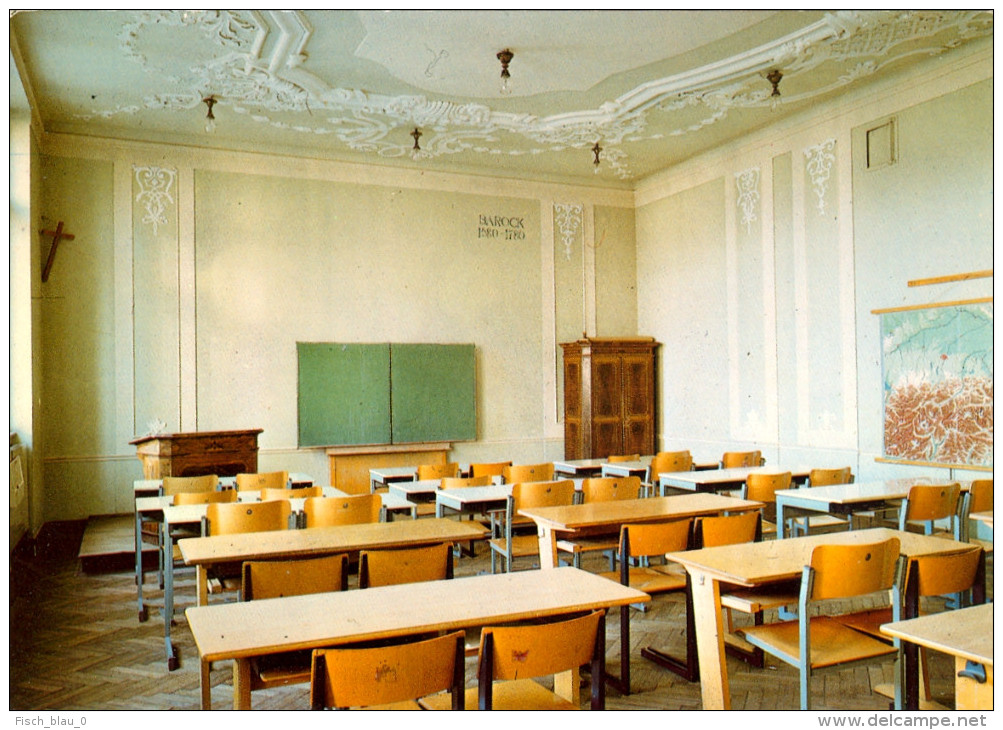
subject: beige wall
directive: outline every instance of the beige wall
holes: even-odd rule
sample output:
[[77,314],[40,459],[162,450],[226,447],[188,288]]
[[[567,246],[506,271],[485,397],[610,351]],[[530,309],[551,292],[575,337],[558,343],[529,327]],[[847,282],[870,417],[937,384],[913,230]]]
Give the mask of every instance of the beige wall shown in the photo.
[[[845,97],[645,181],[637,190],[638,329],[662,341],[660,443],[663,448],[688,448],[701,457],[713,459],[729,448],[760,447],[770,464],[852,465],[859,479],[927,473],[945,476],[934,469],[875,463],[882,449],[879,321],[871,309],[992,295],[991,277],[920,291],[907,285],[909,280],[992,268],[992,55],[985,45],[950,64],[935,58],[914,74]],[[897,163],[866,171],[865,131],[893,118],[898,129]]]
[[[455,460],[539,460],[563,457],[562,426],[557,422],[558,318],[571,301],[590,317],[575,324],[596,333],[596,278],[610,275],[619,285],[602,293],[603,326],[636,335],[631,193],[390,170],[285,158],[181,150],[59,137],[47,140],[42,166],[41,216],[65,220],[77,239],[60,250],[52,278],[43,288],[41,326],[34,339],[43,362],[44,512],[46,521],[131,510],[131,482],[142,474],[129,440],[158,426],[164,432],[261,427],[259,467],[306,472],[326,482],[329,468],[323,450],[297,448],[296,341],[475,343],[477,350],[478,440],[454,445]],[[573,279],[558,277],[556,206],[567,201],[582,212],[574,244],[579,262]],[[625,253],[605,260],[592,256],[597,208],[610,250]],[[496,217],[509,218],[512,225],[494,225]]]

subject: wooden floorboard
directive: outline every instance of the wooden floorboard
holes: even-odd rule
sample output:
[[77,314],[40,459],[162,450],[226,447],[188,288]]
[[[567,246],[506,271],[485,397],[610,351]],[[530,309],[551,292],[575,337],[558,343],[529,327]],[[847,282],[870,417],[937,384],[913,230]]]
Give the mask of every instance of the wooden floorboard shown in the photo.
[[[179,670],[167,672],[160,609],[152,608],[148,622],[137,622],[134,576],[130,570],[92,574],[82,570],[78,550],[63,550],[17,561],[11,568],[9,705],[11,710],[198,710],[199,696],[197,655],[182,612],[178,613],[172,636],[182,658]],[[679,597],[657,598],[647,612],[632,611],[632,668],[634,693],[626,697],[610,689],[606,695],[609,710],[700,710],[700,683],[690,683],[640,657],[639,648],[651,644],[681,656],[683,652],[683,603]],[[758,670],[730,657],[728,661],[732,707],[736,710],[790,710],[798,707],[797,671],[768,657],[767,666]],[[892,682],[891,663],[830,669],[817,675],[812,685],[816,710],[888,710],[888,700],[870,691],[874,685]],[[308,686],[302,685],[254,692],[253,707],[264,710],[299,710],[308,708]],[[935,700],[953,707],[953,664],[949,658],[934,654],[930,665]],[[229,709],[232,700],[230,663],[216,664],[211,675],[214,709]],[[475,558],[463,557],[456,565],[457,577],[489,571],[490,559],[482,543]],[[607,623],[607,667],[617,673],[619,665],[619,623],[615,613]],[[192,571],[183,571],[178,579],[179,602],[190,606],[195,595]],[[607,568],[602,556],[585,556],[584,568],[599,571]],[[163,597],[150,573],[143,590],[155,602]],[[467,661],[468,687],[475,684],[475,658]]]

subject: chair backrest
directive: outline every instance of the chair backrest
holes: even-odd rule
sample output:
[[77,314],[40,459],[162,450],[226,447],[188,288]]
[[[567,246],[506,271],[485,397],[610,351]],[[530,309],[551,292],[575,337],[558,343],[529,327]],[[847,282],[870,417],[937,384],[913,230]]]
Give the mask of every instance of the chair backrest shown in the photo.
[[691,452],[687,451],[661,452],[657,453],[653,458],[649,470],[651,481],[657,480],[660,473],[685,471],[691,471],[693,466],[693,461]]
[[402,702],[413,700],[445,690],[452,691],[452,707],[456,710],[464,710],[464,631],[458,631],[434,638],[367,648],[320,649],[313,651],[311,675],[311,705],[312,709],[362,707]]
[[721,462],[721,468],[759,467],[764,463],[761,454],[762,453],[758,450],[743,452],[725,452],[722,457]]
[[440,489],[449,489],[476,486],[488,486],[492,484],[494,478],[490,475],[484,475],[473,477],[443,477],[440,484]]
[[631,558],[661,556],[667,553],[684,551],[690,547],[693,520],[686,519],[667,522],[628,524],[622,525],[620,535],[621,567],[625,576]]
[[313,487],[290,488],[264,488],[260,490],[259,496],[259,500],[263,501],[279,499],[291,499],[313,497],[319,497],[323,495],[323,487],[319,486],[311,486]]
[[971,481],[969,492],[969,512],[981,512],[993,510],[993,479],[980,479]]
[[610,455],[606,457],[607,462],[612,463],[616,463],[636,461],[640,461],[640,454],[627,454],[625,455]]
[[208,526],[206,534],[212,536],[219,535],[283,530],[288,529],[291,510],[287,499],[263,502],[211,503],[207,505],[206,520]]
[[379,522],[382,505],[380,494],[364,494],[335,497],[312,497],[304,500],[303,509],[305,520],[305,528]]
[[287,471],[274,471],[276,472],[252,473],[238,473],[235,478],[236,488],[240,491],[260,491],[266,488],[287,488],[289,479]]
[[471,463],[469,467],[469,472],[472,477],[487,476],[503,476],[504,469],[512,465],[511,461],[504,462],[484,463]]
[[751,542],[759,542],[762,537],[762,517],[760,512],[755,511],[736,514],[704,517],[697,520],[694,526],[693,549]]
[[811,573],[809,586],[802,585],[802,590],[813,601],[859,596],[893,588],[895,581],[896,566],[900,553],[900,541],[894,537],[882,542],[866,544],[821,544],[813,549],[810,564],[805,570]]
[[504,468],[503,473],[504,481],[509,484],[513,484],[523,482],[544,482],[553,480],[554,469],[553,468],[553,463],[511,465]]
[[254,561],[243,562],[242,567],[241,600],[246,601],[280,597],[347,590],[348,566],[348,554],[339,554],[324,557],[298,560]]
[[[591,663],[593,685],[604,680],[603,666],[605,655],[605,611],[597,610],[583,616],[561,621],[525,625],[486,627],[482,629],[478,665],[479,709],[492,709],[493,680],[529,679],[555,674]],[[592,709],[604,709],[604,694],[593,691]]]
[[512,484],[512,492],[511,499],[513,515],[520,509],[536,507],[571,505],[574,499],[574,482],[570,480],[561,480],[557,481],[537,481]]
[[219,483],[218,475],[204,475],[203,476],[185,477],[163,477],[162,484],[163,484],[162,493],[166,496],[170,496],[184,492],[202,492],[215,491]]
[[913,521],[921,521],[925,522],[953,518],[957,513],[957,509],[960,496],[960,487],[958,483],[946,485],[915,485],[909,488],[909,492],[900,512],[900,529],[905,529],[906,523]]
[[440,479],[444,477],[458,477],[460,472],[459,464],[450,462],[442,464],[422,464],[417,466],[417,480],[427,480]]
[[[983,547],[974,544],[970,549],[960,553],[913,556],[908,559],[906,578],[906,592],[921,597],[938,596],[966,591],[975,587],[980,571],[984,582]],[[984,591],[980,596],[984,601]]]
[[789,489],[793,478],[791,472],[781,472],[779,473],[755,473],[749,474],[742,490],[742,498],[767,503],[775,503],[775,491]]
[[363,588],[450,579],[453,577],[453,546],[449,543],[409,548],[362,551],[359,558],[359,587]]
[[850,484],[854,482],[854,477],[850,466],[841,468],[813,469],[809,472],[808,485],[812,487],[845,484]]
[[173,505],[179,505],[204,504],[214,503],[229,503],[237,501],[237,491],[230,489],[227,490],[198,492],[181,492],[173,494]]
[[629,477],[593,477],[584,479],[582,485],[582,498],[584,503],[620,500],[639,499],[642,480],[636,476]]

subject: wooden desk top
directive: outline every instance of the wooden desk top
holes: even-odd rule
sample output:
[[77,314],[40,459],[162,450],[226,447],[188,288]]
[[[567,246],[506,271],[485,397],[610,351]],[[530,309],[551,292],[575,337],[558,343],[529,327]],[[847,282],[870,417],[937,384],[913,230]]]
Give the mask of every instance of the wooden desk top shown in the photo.
[[504,500],[512,493],[512,484],[492,484],[494,485],[465,487],[436,491],[436,500],[462,504],[485,501]]
[[190,565],[229,563],[280,557],[296,557],[382,547],[389,548],[451,542],[463,542],[484,538],[488,529],[476,522],[445,519],[421,519],[302,529],[189,538],[180,540],[179,544],[184,561]]
[[806,478],[812,469],[803,466],[789,467],[779,467],[763,466],[761,467],[746,467],[722,469],[701,469],[683,472],[664,472],[653,476],[666,485],[690,488],[694,485],[709,485],[743,483],[751,472],[771,474],[790,472],[794,478]]
[[366,640],[472,627],[650,601],[649,595],[587,572],[568,567],[545,571],[536,570],[292,597],[187,608],[187,619],[203,661],[215,661]]
[[988,527],[993,528],[993,510],[972,513],[968,516],[974,520],[981,522],[987,525]]
[[[813,502],[839,504],[847,504],[855,502],[869,502],[877,500],[904,499],[912,486],[919,484],[926,485],[944,485],[956,483],[950,480],[936,480],[923,478],[915,479],[895,479],[795,489],[779,490],[775,493],[778,499],[796,499],[800,501],[808,500]],[[959,482],[964,490],[970,486],[970,482]]]
[[[162,479],[139,479],[134,481],[134,492],[139,493],[147,493],[159,491],[162,487]],[[310,475],[302,473],[290,473],[289,478],[294,486],[312,486],[316,483]],[[219,485],[224,488],[233,488],[235,481],[235,477],[231,476],[219,477]]]
[[744,500],[713,494],[697,494],[629,500],[620,500],[565,506],[533,508],[520,510],[519,514],[558,531],[574,531],[589,527],[616,525],[634,522],[652,522],[663,521],[667,518],[716,514],[727,510],[737,512],[748,511],[763,508],[762,502]]
[[[170,515],[167,519],[168,523],[176,524],[188,521],[199,521],[206,511],[206,505],[202,504],[188,505],[173,505],[173,496],[136,497],[135,504],[136,511],[145,514],[164,512]],[[259,491],[254,491],[238,492],[237,502],[259,502]],[[333,487],[323,487],[323,496],[329,497],[349,496]],[[293,513],[302,510],[303,498],[289,499]]]
[[724,546],[674,553],[667,556],[674,561],[719,580],[751,587],[776,581],[800,577],[804,566],[809,562],[813,547],[820,544],[862,544],[878,542],[894,537],[899,537],[901,554],[909,556],[959,552],[969,549],[970,545],[941,537],[928,536],[884,528],[868,529]]
[[978,663],[993,666],[993,603],[956,610],[931,614],[912,619],[881,625],[881,632],[889,636]]

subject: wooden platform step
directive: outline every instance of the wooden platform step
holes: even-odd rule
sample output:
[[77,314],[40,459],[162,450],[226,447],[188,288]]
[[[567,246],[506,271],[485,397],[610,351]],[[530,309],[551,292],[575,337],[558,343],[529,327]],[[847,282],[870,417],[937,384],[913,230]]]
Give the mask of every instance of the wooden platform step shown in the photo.
[[[91,516],[87,521],[78,554],[81,570],[85,573],[103,573],[133,571],[135,567],[134,519],[132,515]],[[157,554],[156,547],[152,545],[143,545],[143,560],[145,569],[155,570],[157,566]]]

